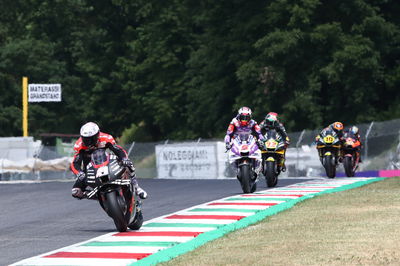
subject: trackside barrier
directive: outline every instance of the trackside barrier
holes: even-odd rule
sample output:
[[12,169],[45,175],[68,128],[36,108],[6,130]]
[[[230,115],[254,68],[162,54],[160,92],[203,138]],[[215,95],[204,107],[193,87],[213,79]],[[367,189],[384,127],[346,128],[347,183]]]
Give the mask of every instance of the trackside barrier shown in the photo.
[[[138,177],[143,178],[209,179],[222,178],[234,178],[235,174],[228,163],[228,155],[225,151],[225,146],[221,139],[213,140],[196,139],[198,140],[178,141],[166,140],[158,142],[148,142],[144,143],[136,142],[122,146],[129,152],[129,156],[134,162]],[[31,160],[51,165],[51,160],[66,158],[73,158],[72,143],[59,143],[55,146],[43,146],[40,141],[34,141],[32,137],[26,138],[0,138],[0,164],[0,180],[36,179],[34,180],[70,179],[74,178],[69,169],[69,165],[64,165],[64,169],[40,169],[33,167],[23,169],[3,167],[7,164],[18,163],[22,160]],[[362,155],[363,162],[358,169],[359,172],[383,170],[400,170],[400,119],[381,122],[374,122],[356,125],[360,128],[361,139],[364,144]],[[292,145],[288,149],[286,155],[287,172],[281,173],[280,178],[295,177],[312,177],[326,176],[319,160],[314,141],[320,129],[289,133]],[[344,171],[341,164],[337,170],[339,177]]]

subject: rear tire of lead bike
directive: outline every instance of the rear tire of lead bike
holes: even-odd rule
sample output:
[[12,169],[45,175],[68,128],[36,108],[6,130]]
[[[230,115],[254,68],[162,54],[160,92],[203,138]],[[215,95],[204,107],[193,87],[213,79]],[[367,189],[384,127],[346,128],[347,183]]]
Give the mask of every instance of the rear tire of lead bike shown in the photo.
[[333,156],[331,155],[326,155],[323,161],[324,165],[323,165],[325,169],[326,173],[326,175],[330,178],[335,178],[336,174],[336,166],[334,162]]
[[108,213],[112,218],[114,221],[116,227],[119,232],[126,232],[127,230],[127,223],[125,219],[123,211],[122,211],[118,201],[117,197],[121,197],[120,196],[116,191],[114,191],[105,194],[106,199],[106,203],[108,206]]
[[267,161],[265,165],[266,166],[265,171],[265,176],[267,187],[275,187],[278,179],[276,173],[276,162],[274,161]]
[[344,159],[343,165],[345,170],[345,172],[347,177],[354,177],[355,173],[353,170],[353,157],[347,156]]
[[137,215],[132,223],[128,225],[129,228],[133,230],[137,230],[140,229],[143,223],[144,218],[143,217],[142,211],[140,211]]
[[244,193],[251,193],[250,183],[251,173],[250,169],[250,165],[246,164],[245,164],[240,167],[240,171],[241,179],[240,181],[243,192]]

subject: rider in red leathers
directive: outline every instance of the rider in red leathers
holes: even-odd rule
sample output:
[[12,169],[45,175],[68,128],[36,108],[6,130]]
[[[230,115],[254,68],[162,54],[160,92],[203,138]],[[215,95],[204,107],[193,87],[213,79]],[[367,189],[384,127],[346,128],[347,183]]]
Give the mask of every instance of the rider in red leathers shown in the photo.
[[139,196],[143,199],[147,197],[147,193],[141,188],[139,186],[136,178],[135,169],[132,162],[128,157],[126,151],[121,146],[117,145],[114,139],[111,135],[101,132],[100,131],[98,125],[92,122],[88,122],[80,128],[80,138],[75,142],[74,149],[75,154],[72,162],[70,166],[72,171],[76,176],[77,178],[72,190],[72,196],[81,200],[84,196],[84,192],[86,187],[86,167],[90,160],[91,153],[97,149],[109,149],[116,155],[123,165],[129,169],[131,173],[131,180],[136,189]]

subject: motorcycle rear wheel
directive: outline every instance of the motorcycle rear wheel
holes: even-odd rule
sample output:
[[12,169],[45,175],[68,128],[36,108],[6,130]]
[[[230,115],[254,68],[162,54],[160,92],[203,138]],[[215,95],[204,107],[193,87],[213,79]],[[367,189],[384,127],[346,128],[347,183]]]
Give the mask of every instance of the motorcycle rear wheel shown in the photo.
[[324,169],[325,167],[326,175],[330,178],[335,178],[336,174],[336,166],[333,159],[332,155],[326,155],[323,162]]
[[246,164],[245,164],[240,167],[240,174],[241,176],[240,181],[243,192],[244,193],[251,193],[251,189],[250,182],[251,176],[250,165]]
[[353,161],[354,163],[353,157],[347,156],[344,159],[343,165],[345,170],[346,176],[349,177],[354,177],[355,173],[355,171],[353,171]]
[[120,196],[116,191],[114,191],[105,194],[107,207],[108,213],[112,218],[116,227],[119,232],[123,232],[127,231],[127,223],[125,219],[123,211],[122,211],[117,197],[121,197]]

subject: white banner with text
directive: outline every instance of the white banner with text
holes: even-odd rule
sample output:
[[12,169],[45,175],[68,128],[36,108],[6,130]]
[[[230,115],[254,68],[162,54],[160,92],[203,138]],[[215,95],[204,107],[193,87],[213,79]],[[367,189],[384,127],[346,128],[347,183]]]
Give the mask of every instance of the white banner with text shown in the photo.
[[217,150],[216,143],[212,142],[208,143],[198,143],[194,142],[194,143],[169,144],[161,145],[156,145],[156,158],[158,178],[187,179],[213,179],[218,176],[217,155]]
[[28,87],[28,102],[61,102],[61,94],[62,96],[61,84],[29,84]]

